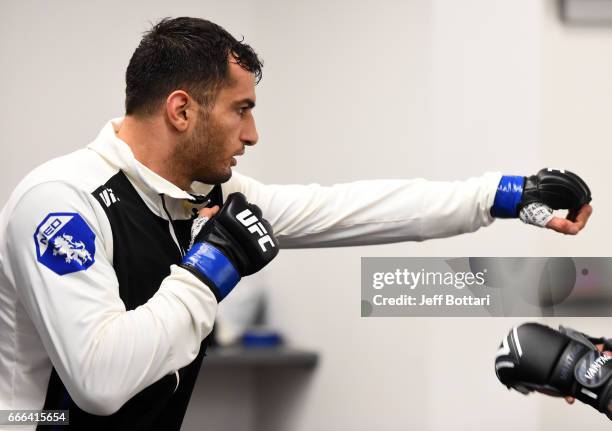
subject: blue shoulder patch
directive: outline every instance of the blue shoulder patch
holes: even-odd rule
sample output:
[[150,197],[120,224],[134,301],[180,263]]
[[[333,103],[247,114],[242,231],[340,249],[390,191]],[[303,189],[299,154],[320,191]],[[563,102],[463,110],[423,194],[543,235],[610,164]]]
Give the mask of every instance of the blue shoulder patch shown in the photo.
[[88,269],[94,262],[95,250],[95,234],[81,216],[77,213],[49,213],[38,226],[35,232],[34,237],[38,261],[59,275],[63,275]]

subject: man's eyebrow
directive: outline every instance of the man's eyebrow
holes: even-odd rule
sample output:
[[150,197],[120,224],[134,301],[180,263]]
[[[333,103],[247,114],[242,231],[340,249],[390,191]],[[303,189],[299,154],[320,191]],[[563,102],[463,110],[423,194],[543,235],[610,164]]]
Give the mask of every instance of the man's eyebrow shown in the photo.
[[249,109],[251,109],[255,107],[255,101],[250,98],[245,98],[235,102],[235,105],[242,105],[246,104]]

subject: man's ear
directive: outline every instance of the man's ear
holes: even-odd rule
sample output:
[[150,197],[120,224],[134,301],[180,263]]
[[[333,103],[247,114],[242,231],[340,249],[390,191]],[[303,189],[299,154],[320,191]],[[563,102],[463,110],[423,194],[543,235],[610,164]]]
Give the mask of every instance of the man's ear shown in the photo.
[[185,132],[189,127],[189,123],[193,121],[197,107],[194,102],[184,90],[176,90],[169,95],[166,100],[165,105],[166,116],[170,124],[179,132]]

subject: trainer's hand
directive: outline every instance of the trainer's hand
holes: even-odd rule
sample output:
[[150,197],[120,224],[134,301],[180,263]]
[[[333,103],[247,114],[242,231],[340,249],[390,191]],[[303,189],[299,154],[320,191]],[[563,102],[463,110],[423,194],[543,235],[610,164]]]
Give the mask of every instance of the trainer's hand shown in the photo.
[[562,326],[557,330],[537,323],[530,322],[514,327],[502,341],[495,360],[495,368],[496,374],[501,383],[526,395],[533,390],[552,396],[562,397],[570,404],[578,400],[594,408],[612,420],[612,361],[608,360],[612,358],[612,339],[596,337]]
[[584,228],[592,213],[593,209],[591,205],[587,204],[582,206],[578,211],[570,211],[565,219],[555,216],[546,224],[546,228],[550,229],[563,234],[575,235]]
[[[573,397],[568,396],[564,397],[565,401],[569,404],[574,404],[575,400],[577,400]],[[602,344],[598,344],[595,346],[599,349],[597,350],[603,351],[604,349],[604,345]],[[603,352],[605,356],[612,356],[612,352],[609,351],[605,351]]]

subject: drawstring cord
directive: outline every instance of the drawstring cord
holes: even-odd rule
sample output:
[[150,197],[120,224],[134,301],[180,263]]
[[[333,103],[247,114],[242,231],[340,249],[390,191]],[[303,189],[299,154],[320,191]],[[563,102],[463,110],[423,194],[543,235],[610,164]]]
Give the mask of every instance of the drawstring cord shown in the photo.
[[182,246],[181,246],[177,236],[176,235],[177,230],[173,220],[166,206],[165,199],[163,194],[160,194],[160,195],[162,202],[162,206],[167,216],[171,226],[172,227],[173,235],[176,241],[180,251],[181,257],[185,257],[185,251]]

